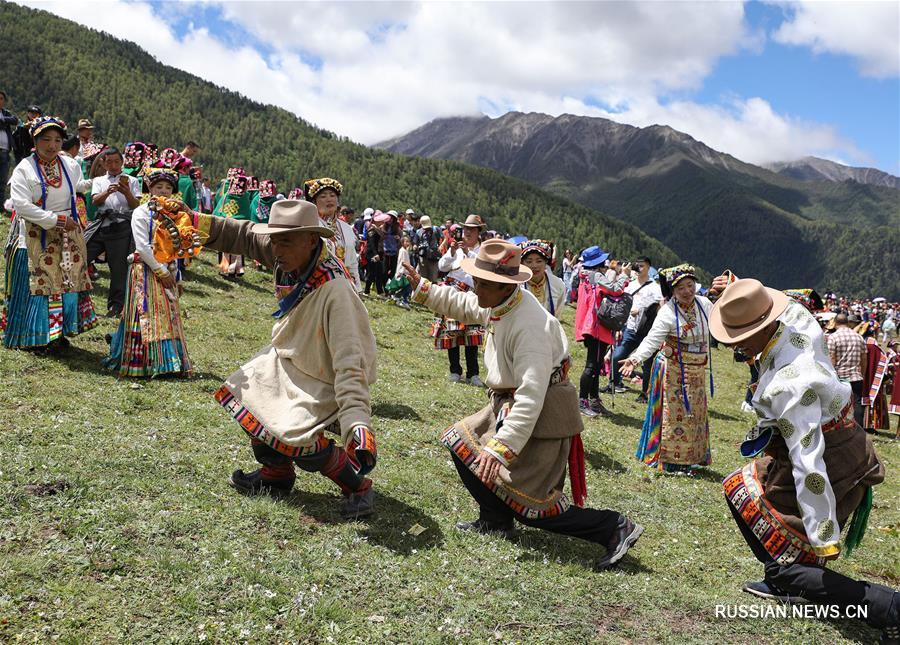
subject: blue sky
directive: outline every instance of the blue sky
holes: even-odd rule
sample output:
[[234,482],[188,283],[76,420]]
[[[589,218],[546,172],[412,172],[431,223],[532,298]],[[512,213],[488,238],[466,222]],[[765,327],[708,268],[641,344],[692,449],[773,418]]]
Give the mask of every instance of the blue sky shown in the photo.
[[108,0],[102,12],[85,11],[89,0],[18,0],[132,40],[164,62],[261,101],[279,105],[320,126],[368,144],[399,135],[437,117],[484,112],[494,117],[510,109],[607,117],[639,127],[659,122],[686,132],[713,147],[754,163],[791,159],[809,154],[900,173],[900,3],[892,2],[617,2],[585,3],[253,2]]

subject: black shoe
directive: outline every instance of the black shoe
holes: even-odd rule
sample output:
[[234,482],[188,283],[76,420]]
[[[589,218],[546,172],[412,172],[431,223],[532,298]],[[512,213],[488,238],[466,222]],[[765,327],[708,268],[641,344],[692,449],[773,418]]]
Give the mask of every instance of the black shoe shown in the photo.
[[474,532],[485,535],[498,535],[507,539],[512,539],[517,533],[512,519],[507,523],[494,523],[479,519],[467,522],[460,522],[455,525],[456,530]]
[[595,565],[596,570],[604,570],[613,566],[623,558],[629,549],[633,547],[645,529],[641,525],[636,524],[626,517],[624,523],[613,535],[610,541],[607,545],[607,552]]
[[71,342],[64,336],[60,336],[60,337],[49,343],[44,350],[43,354],[51,355],[58,354],[66,350],[71,347]]
[[122,308],[118,307],[110,307],[107,312],[106,315],[107,318],[119,318],[122,313]]
[[608,385],[598,391],[601,392],[599,393],[610,394],[613,392],[613,386],[610,382]]
[[750,581],[743,584],[742,589],[745,592],[758,597],[785,603],[806,604],[808,601],[798,596],[792,596],[766,580]]
[[640,404],[647,404],[648,402],[648,398],[645,394],[641,393],[636,397],[635,401]]
[[240,469],[234,471],[229,480],[229,484],[243,494],[249,495],[264,494],[269,494],[275,496],[282,496],[288,494],[291,490],[294,483],[294,479],[286,480],[262,480],[261,468],[246,474]]
[[347,496],[341,507],[341,514],[344,519],[356,519],[372,515],[375,511],[374,498],[374,489],[370,486],[366,491],[362,492],[353,493]]
[[609,411],[603,404],[600,398],[595,399],[591,398],[589,401],[590,409],[598,416],[609,416]]

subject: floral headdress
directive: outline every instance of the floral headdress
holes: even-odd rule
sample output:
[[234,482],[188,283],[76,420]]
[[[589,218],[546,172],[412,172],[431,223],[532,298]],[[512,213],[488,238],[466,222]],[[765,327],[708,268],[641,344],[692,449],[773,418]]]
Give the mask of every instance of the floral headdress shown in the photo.
[[259,180],[254,176],[247,176],[246,189],[248,191],[259,191]]
[[277,193],[277,186],[276,182],[270,179],[265,179],[259,182],[259,189],[260,197],[274,197]]
[[298,200],[303,199],[304,189],[299,187],[295,187],[289,191],[288,195],[288,199],[293,200]]
[[235,196],[243,195],[246,191],[247,185],[247,177],[243,175],[235,176],[228,180],[227,194]]
[[824,303],[820,295],[814,289],[788,289],[783,292],[803,305],[806,309],[812,313],[816,313],[824,308]]
[[232,167],[228,169],[226,176],[227,179],[230,179],[241,176],[244,176],[244,169],[241,167]]
[[124,166],[130,168],[140,168],[144,163],[147,152],[147,146],[142,142],[137,141],[127,143],[124,148],[123,152]]
[[312,179],[305,182],[305,195],[307,200],[314,201],[317,194],[327,188],[334,190],[338,196],[340,196],[343,188],[340,182],[332,178],[324,177],[325,178]]
[[159,161],[168,168],[174,168],[181,158],[181,154],[173,148],[166,148],[159,154]]
[[178,182],[178,175],[170,168],[162,166],[154,166],[156,167],[151,167],[146,171],[145,176],[148,186],[152,187],[152,186],[160,181],[168,181],[175,191],[177,190]]

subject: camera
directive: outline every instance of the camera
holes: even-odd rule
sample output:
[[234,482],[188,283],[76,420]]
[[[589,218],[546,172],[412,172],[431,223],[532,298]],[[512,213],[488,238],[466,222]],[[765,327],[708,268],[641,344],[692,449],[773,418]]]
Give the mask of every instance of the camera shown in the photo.
[[454,230],[452,234],[454,239],[458,242],[463,240],[463,234],[464,230],[461,226]]

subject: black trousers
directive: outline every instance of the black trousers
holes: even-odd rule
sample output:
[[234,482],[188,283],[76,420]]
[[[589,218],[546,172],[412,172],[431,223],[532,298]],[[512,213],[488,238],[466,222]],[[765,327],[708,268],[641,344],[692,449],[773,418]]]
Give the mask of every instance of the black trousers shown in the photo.
[[882,585],[856,580],[822,567],[801,564],[781,565],[775,561],[744,522],[735,508],[728,502],[729,507],[741,533],[754,555],[764,566],[765,580],[788,594],[801,597],[815,604],[825,604],[841,606],[860,605],[868,607],[867,623],[877,628],[900,624],[900,593]]
[[453,455],[454,463],[464,486],[479,505],[479,519],[492,524],[507,525],[515,519],[522,524],[554,533],[574,537],[604,546],[608,544],[613,534],[627,520],[624,516],[613,510],[601,510],[572,506],[562,514],[544,519],[531,519],[516,513],[484,485],[478,477],[467,468],[459,458]]
[[383,279],[384,273],[384,266],[382,260],[374,261],[370,258],[367,263],[366,268],[366,281],[364,293],[368,295],[371,289],[371,285],[374,284],[378,294],[384,294],[384,283]]
[[861,401],[862,397],[863,397],[864,381],[861,380],[857,381],[851,381],[850,384],[854,398],[853,407],[853,415],[856,422],[860,427],[864,427],[864,407]]
[[2,208],[6,198],[7,186],[7,180],[12,163],[10,157],[11,153],[10,150],[4,149],[0,149],[0,208]]
[[130,221],[124,221],[106,226],[102,226],[94,233],[86,244],[88,264],[94,263],[101,253],[106,252],[106,259],[110,272],[110,282],[108,296],[108,309],[122,309],[124,305],[125,295],[129,266],[127,259],[128,255],[134,251],[135,247],[131,231]]
[[[478,346],[465,346],[466,374],[466,379],[479,374],[478,350]],[[462,375],[462,368],[460,362],[460,351],[459,347],[452,347],[447,350],[450,367],[450,373]]]
[[582,399],[595,398],[599,398],[599,383],[600,375],[603,365],[603,360],[609,345],[590,336],[585,336],[583,340],[587,355],[585,367],[580,378],[579,389],[579,397]]
[[384,255],[384,268],[382,278],[382,289],[386,283],[393,278],[396,272],[398,259],[398,255]]

